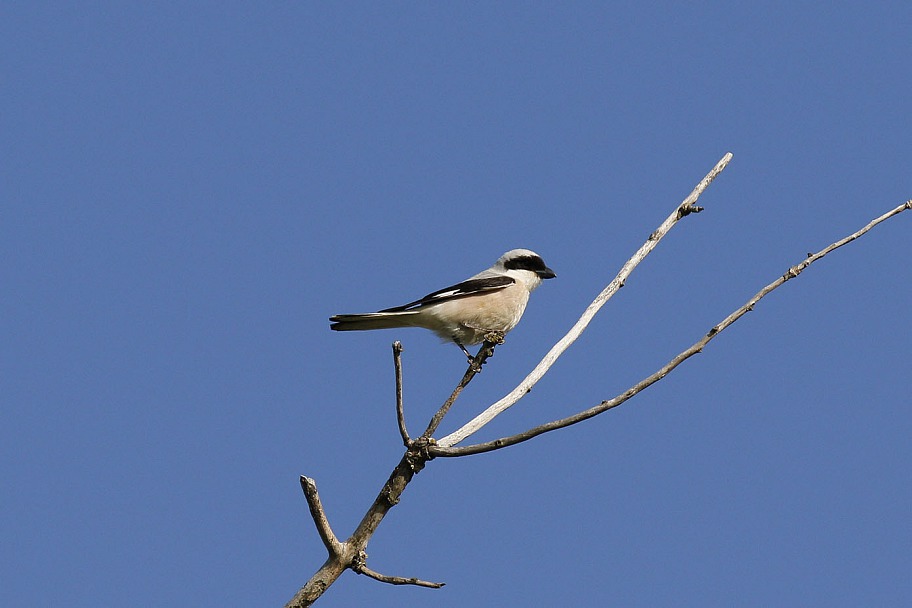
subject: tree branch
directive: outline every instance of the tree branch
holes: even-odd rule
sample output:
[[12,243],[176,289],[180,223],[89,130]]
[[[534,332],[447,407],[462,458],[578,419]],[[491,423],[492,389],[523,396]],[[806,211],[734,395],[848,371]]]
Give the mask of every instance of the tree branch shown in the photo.
[[341,544],[336,537],[331,528],[320,500],[315,481],[312,479],[302,475],[300,481],[310,512],[322,542],[331,556],[335,556],[342,553],[342,549]]
[[439,446],[450,447],[460,442],[480,429],[498,415],[516,403],[531,390],[569,346],[578,338],[598,311],[624,284],[629,275],[681,218],[693,213],[701,211],[695,204],[702,193],[725,168],[732,158],[732,154],[728,152],[698,184],[689,195],[648,238],[640,248],[623,266],[616,277],[596,298],[589,306],[577,322],[569,331],[545,356],[526,378],[510,393],[456,431],[436,442]]
[[404,417],[403,396],[402,371],[401,354],[403,350],[401,342],[396,341],[392,344],[395,372],[396,396],[396,408],[398,428],[404,445],[407,449],[411,441],[406,426]]
[[321,567],[287,604],[285,608],[298,608],[309,606],[348,568],[353,556],[347,543],[340,543],[332,531],[319,498],[314,480],[301,475],[300,481],[313,519],[321,539],[329,554],[328,558]]
[[829,253],[860,237],[880,223],[908,209],[912,209],[912,199],[870,222],[862,228],[816,253],[810,255],[797,265],[790,267],[786,273],[762,289],[744,304],[711,329],[705,336],[657,371],[614,398],[571,416],[532,428],[522,433],[488,442],[462,447],[430,446],[429,451],[433,457],[454,457],[482,453],[498,449],[526,441],[541,434],[569,426],[600,414],[621,404],[649,386],[660,380],[691,356],[702,351],[705,346],[721,332],[751,310],[765,296],[791,279],[796,277],[806,268]]
[[352,564],[352,570],[357,573],[365,575],[380,582],[396,585],[412,585],[430,588],[440,588],[446,585],[442,582],[430,582],[415,578],[407,578],[395,576],[389,576],[381,574],[367,567],[366,562],[367,554],[362,551],[356,557]]

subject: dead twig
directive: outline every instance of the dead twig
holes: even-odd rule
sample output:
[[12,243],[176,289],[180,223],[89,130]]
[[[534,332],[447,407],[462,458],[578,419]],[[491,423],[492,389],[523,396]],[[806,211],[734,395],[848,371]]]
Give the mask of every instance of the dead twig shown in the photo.
[[404,446],[408,447],[411,441],[406,426],[404,417],[403,394],[402,369],[401,354],[403,350],[402,344],[398,341],[394,341],[392,345],[395,371],[396,399],[396,405],[397,421],[400,434]]
[[396,585],[411,585],[429,588],[440,588],[446,585],[442,582],[433,582],[425,581],[413,577],[409,578],[383,575],[367,567],[366,562],[367,554],[361,551],[352,563],[352,570],[357,573],[365,575],[380,582]]
[[305,476],[301,476],[300,481],[311,515],[321,540],[331,556],[342,554],[342,547],[331,528],[320,500],[315,481]]

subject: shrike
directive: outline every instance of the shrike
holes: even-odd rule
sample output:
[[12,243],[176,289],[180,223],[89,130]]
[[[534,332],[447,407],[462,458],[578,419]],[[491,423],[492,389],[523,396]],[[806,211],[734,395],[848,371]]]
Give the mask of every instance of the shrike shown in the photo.
[[330,318],[332,330],[343,331],[383,329],[405,327],[419,327],[431,330],[445,341],[452,341],[471,359],[471,355],[464,346],[481,343],[487,334],[494,331],[507,333],[517,325],[526,307],[530,293],[540,285],[542,281],[556,276],[539,255],[527,249],[514,249],[504,254],[489,268],[462,282],[429,294],[420,299],[407,304],[373,313],[335,315]]

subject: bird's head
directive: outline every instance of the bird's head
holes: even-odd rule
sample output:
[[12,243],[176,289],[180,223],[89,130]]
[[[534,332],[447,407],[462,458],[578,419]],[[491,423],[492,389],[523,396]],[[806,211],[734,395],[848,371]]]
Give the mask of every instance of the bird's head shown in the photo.
[[556,277],[556,273],[548,267],[539,254],[527,249],[514,249],[502,255],[494,265],[494,270],[501,271],[523,282],[531,291],[539,285],[543,279],[548,279]]

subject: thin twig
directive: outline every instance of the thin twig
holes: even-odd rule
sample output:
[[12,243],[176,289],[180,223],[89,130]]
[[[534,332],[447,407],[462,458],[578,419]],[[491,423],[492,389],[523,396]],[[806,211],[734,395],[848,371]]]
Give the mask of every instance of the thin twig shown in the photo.
[[422,436],[423,439],[429,439],[436,430],[451,407],[462,391],[469,383],[481,370],[484,363],[493,355],[495,346],[503,341],[503,334],[487,336],[482,346],[476,355],[469,363],[469,367],[451,395],[433,416]]
[[365,575],[375,580],[386,583],[396,585],[411,585],[437,589],[446,585],[442,582],[432,582],[426,581],[412,577],[410,578],[383,575],[367,567],[366,562],[366,553],[362,551],[353,561],[351,568],[356,573]]
[[408,447],[411,441],[407,430],[404,416],[403,397],[402,369],[401,356],[403,349],[401,342],[396,341],[392,344],[395,372],[396,396],[396,410],[398,427],[404,446]]
[[305,476],[301,476],[300,481],[311,515],[321,540],[332,558],[342,553],[342,545],[333,532],[327,518],[318,493],[315,481]]
[[873,220],[861,229],[815,253],[791,268],[780,277],[762,289],[743,305],[710,330],[706,335],[690,347],[678,355],[656,372],[633,386],[623,393],[610,400],[604,401],[593,407],[568,417],[541,425],[518,434],[483,443],[461,447],[429,446],[429,453],[435,457],[454,457],[487,452],[523,442],[544,433],[572,425],[602,413],[621,404],[649,386],[660,380],[691,356],[702,351],[704,347],[722,331],[731,325],[749,311],[765,296],[791,279],[796,277],[808,266],[835,250],[858,238],[882,222],[908,209],[912,209],[912,199]]
[[545,356],[526,378],[510,393],[456,431],[438,441],[438,446],[449,447],[460,442],[480,429],[498,415],[516,403],[529,392],[563,353],[582,333],[599,310],[624,284],[628,277],[636,267],[656,246],[665,235],[682,217],[701,211],[701,207],[694,206],[699,197],[731,160],[732,154],[728,152],[698,184],[689,195],[648,238],[638,251],[626,262],[617,275],[589,306],[577,322],[568,332]]

